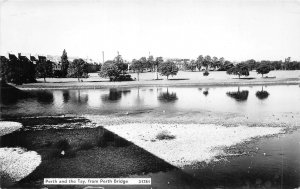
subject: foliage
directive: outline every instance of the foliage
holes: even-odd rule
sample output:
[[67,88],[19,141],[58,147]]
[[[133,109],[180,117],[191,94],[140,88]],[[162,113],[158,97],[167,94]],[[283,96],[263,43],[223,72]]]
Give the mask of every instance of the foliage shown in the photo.
[[206,69],[204,73],[203,71],[203,76],[208,76],[209,74],[209,73]]
[[159,101],[167,103],[174,102],[177,100],[178,100],[178,98],[175,92],[170,93],[167,88],[167,92],[160,93],[159,97],[158,95],[158,100],[161,100]]
[[143,71],[144,67],[143,60],[144,62],[143,57],[139,60],[133,60],[131,65],[131,69],[133,70],[135,70],[133,71],[137,73],[138,80],[139,82],[139,73],[141,73]]
[[248,66],[249,70],[251,70],[256,69],[257,65],[257,62],[253,59],[249,59],[251,60],[248,60],[245,62]]
[[104,78],[108,78],[111,80],[109,81],[114,81],[116,77],[117,78],[120,74],[120,70],[119,70],[117,65],[112,61],[106,61],[101,68],[101,70],[99,74],[99,76]]
[[197,68],[197,64],[195,60],[191,60],[190,62],[184,62],[184,68],[185,70],[189,70],[193,71]]
[[121,55],[117,55],[114,59],[113,62],[118,68],[118,69],[122,74],[126,74],[125,73],[128,69],[128,64],[124,63],[124,60],[123,60]]
[[146,63],[146,68],[149,69],[151,70],[149,71],[154,71],[155,67],[155,63],[154,58],[153,56],[149,56]]
[[69,63],[67,53],[65,49],[64,48],[63,53],[61,57],[61,63],[62,67],[61,72],[62,70],[62,76],[65,77],[69,74],[68,73]]
[[248,99],[249,91],[247,90],[240,91],[238,88],[238,91],[234,92],[229,92],[225,93],[228,94],[226,95],[233,98],[237,101],[246,101]]
[[220,66],[219,71],[226,71],[233,67],[234,67],[233,63],[230,62],[230,61],[226,61]]
[[171,133],[167,131],[163,131],[161,132],[156,135],[156,139],[161,140],[171,140],[177,138],[175,136],[170,134]]
[[60,70],[53,70],[53,77],[56,78],[61,78],[62,76],[62,71]]
[[258,74],[262,74],[262,78],[264,74],[268,74],[271,70],[271,65],[268,63],[263,63],[259,64],[259,65],[256,69],[256,70]]
[[202,63],[202,64],[206,69],[207,71],[208,69],[208,68],[211,64],[212,60],[210,56],[208,55],[206,56],[205,57]]
[[197,66],[198,71],[201,71],[201,68],[203,64],[204,60],[203,56],[201,54],[197,59],[195,63],[196,63],[196,68]]
[[260,99],[261,100],[268,98],[269,94],[267,91],[262,91],[264,90],[260,91],[257,91],[256,93],[256,97]]
[[227,70],[227,74],[232,75],[238,75],[240,79],[241,74],[242,75],[247,76],[249,76],[249,69],[247,65],[248,64],[242,63],[240,63]]
[[90,73],[95,73],[101,70],[101,64],[95,64],[97,63],[91,64],[93,63],[87,63],[87,72]]
[[79,78],[86,77],[88,77],[87,67],[87,63],[82,59],[75,59],[74,61],[70,63],[68,70],[68,77],[71,77],[78,78],[78,82],[79,80]]
[[44,82],[46,82],[46,77],[53,77],[53,62],[52,62],[48,60],[46,60],[46,57],[39,57],[39,60],[38,60],[36,65],[37,77],[42,78],[44,78]]
[[167,80],[169,76],[177,75],[179,69],[178,68],[175,64],[174,62],[168,61],[160,64],[158,69],[161,75],[163,76],[167,76]]
[[120,75],[114,78],[112,81],[133,81],[132,77],[130,76],[132,75],[126,74],[127,75],[123,74],[121,75]]

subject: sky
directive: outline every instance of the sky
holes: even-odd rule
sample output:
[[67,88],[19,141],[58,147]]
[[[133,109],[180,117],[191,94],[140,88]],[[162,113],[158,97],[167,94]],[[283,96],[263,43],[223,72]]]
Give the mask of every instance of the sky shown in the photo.
[[168,58],[184,58],[195,59],[200,55],[207,55],[219,57],[223,57],[227,60],[236,61],[241,61],[249,59],[262,60],[284,60],[287,56],[294,60],[300,60],[300,0],[208,0],[204,1],[190,0],[69,0],[60,1],[55,0],[2,0],[0,8],[0,54],[15,53],[26,53],[50,55],[61,55],[64,48],[70,56],[74,56],[93,59],[102,62],[102,51],[104,51],[104,60],[113,59],[119,52],[125,60],[130,60],[151,54],[155,57],[161,56]]

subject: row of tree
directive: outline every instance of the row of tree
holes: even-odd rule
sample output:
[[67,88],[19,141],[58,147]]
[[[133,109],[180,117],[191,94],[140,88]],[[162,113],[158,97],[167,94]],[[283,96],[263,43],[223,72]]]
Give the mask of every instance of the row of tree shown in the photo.
[[96,72],[100,70],[100,65],[91,64],[87,64],[83,59],[74,59],[73,61],[69,61],[66,51],[64,49],[61,59],[61,69],[54,69],[55,63],[50,60],[48,60],[43,56],[39,56],[37,60],[34,56],[31,56],[29,60],[26,56],[19,55],[17,58],[15,55],[9,54],[9,59],[2,55],[0,60],[1,62],[1,81],[14,83],[19,85],[25,83],[29,83],[36,82],[36,78],[44,78],[45,83],[47,77],[60,77],[64,78],[65,77],[78,78],[78,80],[83,77],[88,77],[88,72]]
[[166,76],[168,80],[170,75],[172,76],[177,74],[178,70],[179,70],[175,63],[171,61],[168,61],[164,62],[161,56],[154,59],[153,56],[149,56],[149,58],[142,57],[139,59],[133,59],[130,65],[123,60],[121,55],[116,56],[113,61],[106,61],[101,68],[99,75],[101,77],[110,79],[110,81],[129,81],[133,80],[129,74],[128,73],[129,69],[130,70],[136,73],[137,73],[137,80],[139,80],[139,74],[145,71],[146,70],[152,71],[156,71],[156,79],[158,79],[158,73],[163,76]]
[[[204,57],[204,56],[200,55],[196,60],[192,60],[184,63],[184,69],[187,70],[194,71],[198,69],[198,71],[211,69],[212,70],[226,71],[233,67],[234,63],[224,59],[223,57],[219,58],[215,57],[212,58],[208,55]],[[247,66],[250,71],[252,70],[256,70],[261,65],[266,65],[266,64],[271,66],[272,70],[299,70],[300,68],[300,61],[291,61],[291,60],[290,56],[283,61],[282,60],[278,61],[270,61],[268,60],[256,61],[253,59],[241,62],[242,64]]]

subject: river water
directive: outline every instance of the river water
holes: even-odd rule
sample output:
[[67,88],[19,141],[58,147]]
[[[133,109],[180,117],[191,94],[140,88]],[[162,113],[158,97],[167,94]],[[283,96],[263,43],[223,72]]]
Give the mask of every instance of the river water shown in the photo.
[[[145,114],[149,117],[153,117],[163,112],[171,116],[178,113],[185,114],[192,112],[211,112],[215,114],[221,114],[226,113],[246,116],[255,120],[262,120],[269,115],[284,116],[289,115],[291,120],[300,114],[300,89],[299,85],[274,85],[270,86],[251,86],[229,87],[155,87],[131,88],[92,89],[76,90],[31,90],[10,94],[5,93],[2,97],[1,106],[2,119],[12,119],[22,117],[54,116],[67,115],[103,115],[116,116],[133,113],[133,116],[141,114]],[[257,139],[249,143],[244,144],[228,150],[230,152],[237,149],[241,152],[249,152],[250,155],[229,157],[223,160],[209,164],[203,164],[202,168],[192,169],[183,169],[184,172],[201,181],[203,186],[212,187],[227,187],[284,188],[294,188],[300,186],[300,133],[298,129],[293,129],[286,133],[271,137]]]

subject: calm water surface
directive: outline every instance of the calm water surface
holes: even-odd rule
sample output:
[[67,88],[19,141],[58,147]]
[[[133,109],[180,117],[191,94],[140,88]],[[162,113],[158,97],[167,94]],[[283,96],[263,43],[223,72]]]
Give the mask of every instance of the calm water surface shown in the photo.
[[3,116],[8,115],[12,116],[15,115],[20,116],[35,115],[87,114],[93,114],[97,115],[144,110],[159,111],[164,110],[168,112],[174,112],[209,111],[218,112],[241,113],[261,117],[269,113],[277,113],[300,112],[300,88],[297,84],[287,86],[266,86],[218,87],[206,88],[184,87],[170,87],[134,88],[83,90],[38,90],[26,91],[29,95],[23,98],[16,98],[13,94],[2,101],[2,108]]
[[[140,111],[144,113],[159,112],[163,110],[171,114],[178,112],[196,112],[209,111],[217,113],[235,113],[252,116],[258,119],[270,114],[293,113],[299,116],[300,110],[300,89],[299,85],[286,85],[284,86],[255,86],[198,88],[194,87],[161,87],[102,89],[90,90],[37,90],[25,91],[26,95],[17,95],[13,94],[2,97],[1,108],[3,118],[7,117],[32,116],[43,116],[69,114],[81,115],[83,114],[106,115],[112,115],[124,112],[136,112]],[[247,188],[251,187],[258,188],[294,188],[300,186],[300,130],[295,130],[286,134],[267,138],[262,138],[240,146],[238,153],[246,152],[250,155],[229,157],[226,162],[222,160],[216,163],[205,165],[197,169],[184,169],[185,172],[200,180],[203,186],[213,187],[243,187]],[[188,184],[183,181],[182,185]]]

